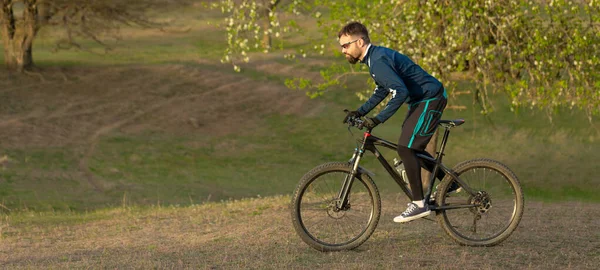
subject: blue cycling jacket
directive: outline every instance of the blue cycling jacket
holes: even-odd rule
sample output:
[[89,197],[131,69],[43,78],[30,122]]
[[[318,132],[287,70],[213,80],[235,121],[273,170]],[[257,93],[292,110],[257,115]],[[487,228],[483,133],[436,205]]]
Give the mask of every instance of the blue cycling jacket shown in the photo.
[[386,106],[375,118],[383,123],[393,115],[403,103],[413,104],[428,99],[436,97],[443,89],[442,83],[425,71],[406,56],[394,50],[384,47],[371,45],[368,49],[366,55],[361,62],[367,64],[372,78],[374,79],[377,86],[373,94],[357,111],[362,115],[366,115],[375,107],[391,92],[392,97]]

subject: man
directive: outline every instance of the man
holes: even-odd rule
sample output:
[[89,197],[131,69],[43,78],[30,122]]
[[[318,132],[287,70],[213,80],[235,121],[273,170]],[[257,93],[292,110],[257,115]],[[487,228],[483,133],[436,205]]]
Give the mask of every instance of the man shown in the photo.
[[[384,99],[390,92],[392,97],[384,109],[375,117],[365,117],[365,126],[370,129],[387,120],[396,112],[403,103],[408,103],[409,110],[403,124],[397,151],[404,164],[413,195],[413,200],[402,214],[394,218],[394,222],[406,222],[430,215],[429,205],[425,202],[422,188],[420,164],[415,153],[419,153],[431,156],[424,150],[436,130],[439,121],[447,102],[447,96],[442,83],[425,71],[406,56],[389,48],[371,45],[366,27],[359,22],[351,22],[342,28],[338,34],[339,42],[346,59],[352,64],[360,62],[368,65],[371,77],[375,80],[376,88],[372,96],[358,110],[349,112],[344,119],[345,124],[350,117],[360,117],[366,115]],[[441,170],[437,177],[442,180],[444,174]],[[431,171],[432,167],[427,167]]]

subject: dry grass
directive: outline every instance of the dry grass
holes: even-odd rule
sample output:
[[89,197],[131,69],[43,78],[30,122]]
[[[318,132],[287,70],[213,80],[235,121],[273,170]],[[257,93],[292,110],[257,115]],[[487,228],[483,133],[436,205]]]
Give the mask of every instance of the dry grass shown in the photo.
[[285,268],[384,269],[416,267],[434,269],[595,269],[600,263],[600,224],[596,221],[600,213],[598,205],[575,203],[548,204],[540,203],[528,203],[520,227],[507,241],[497,247],[477,248],[459,246],[447,238],[437,224],[428,220],[420,220],[404,225],[396,225],[390,220],[400,209],[400,202],[392,197],[383,200],[384,210],[378,229],[364,245],[353,251],[334,253],[322,253],[309,248],[296,236],[290,223],[288,204],[289,196],[209,204],[183,208],[120,209],[76,216],[75,221],[65,222],[35,222],[42,217],[37,214],[4,217],[0,247],[0,264],[10,268],[177,268],[225,269],[230,268],[280,269]]

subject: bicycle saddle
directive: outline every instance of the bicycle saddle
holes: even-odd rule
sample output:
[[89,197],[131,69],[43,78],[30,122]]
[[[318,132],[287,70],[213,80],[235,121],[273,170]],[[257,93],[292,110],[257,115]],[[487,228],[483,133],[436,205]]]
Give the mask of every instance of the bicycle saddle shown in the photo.
[[439,123],[440,125],[453,126],[459,126],[465,123],[465,120],[463,119],[455,119],[453,120],[440,120]]

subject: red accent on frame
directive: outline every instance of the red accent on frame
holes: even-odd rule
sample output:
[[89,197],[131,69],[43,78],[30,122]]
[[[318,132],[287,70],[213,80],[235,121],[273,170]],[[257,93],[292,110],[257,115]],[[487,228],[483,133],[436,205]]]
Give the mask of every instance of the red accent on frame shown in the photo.
[[364,138],[366,138],[370,136],[371,136],[371,134],[367,132],[364,133]]

